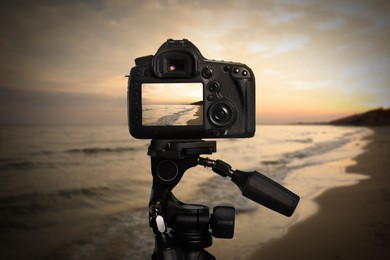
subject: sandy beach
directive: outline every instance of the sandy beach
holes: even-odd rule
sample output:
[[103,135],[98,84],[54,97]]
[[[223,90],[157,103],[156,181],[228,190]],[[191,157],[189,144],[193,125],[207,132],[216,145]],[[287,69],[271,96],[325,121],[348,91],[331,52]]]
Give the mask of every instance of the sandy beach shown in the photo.
[[389,259],[390,251],[390,127],[380,127],[372,128],[373,134],[366,138],[370,141],[365,148],[365,152],[356,158],[356,164],[347,168],[347,173],[359,173],[371,177],[361,181],[356,185],[331,189],[322,194],[315,200],[319,206],[319,211],[309,218],[291,227],[286,235],[263,246],[253,252],[247,259],[279,259]]
[[197,110],[193,116],[191,117],[195,117],[194,118],[186,122],[188,123],[185,124],[190,125],[203,125],[203,105],[201,106],[199,106]]

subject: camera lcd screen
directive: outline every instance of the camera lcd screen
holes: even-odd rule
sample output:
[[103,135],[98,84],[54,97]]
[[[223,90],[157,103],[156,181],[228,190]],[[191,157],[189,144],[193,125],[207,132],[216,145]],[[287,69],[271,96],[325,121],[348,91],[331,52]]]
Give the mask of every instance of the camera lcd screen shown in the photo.
[[196,126],[203,125],[203,83],[142,83],[142,125],[147,126]]

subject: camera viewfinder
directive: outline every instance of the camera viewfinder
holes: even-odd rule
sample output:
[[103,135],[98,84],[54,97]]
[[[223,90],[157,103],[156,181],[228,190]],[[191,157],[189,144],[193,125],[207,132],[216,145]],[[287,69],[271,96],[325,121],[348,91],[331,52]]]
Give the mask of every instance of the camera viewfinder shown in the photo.
[[188,53],[182,52],[165,52],[161,53],[156,58],[155,68],[154,66],[156,76],[160,78],[192,78],[194,73],[194,60],[193,56]]

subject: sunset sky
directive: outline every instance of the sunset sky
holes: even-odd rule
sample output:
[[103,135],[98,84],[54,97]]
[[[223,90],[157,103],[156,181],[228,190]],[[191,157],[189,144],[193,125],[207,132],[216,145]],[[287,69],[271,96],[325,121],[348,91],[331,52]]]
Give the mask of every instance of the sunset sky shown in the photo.
[[256,77],[257,117],[259,123],[275,123],[324,121],[382,106],[390,108],[390,2],[383,0],[362,0],[356,1],[334,0],[216,1],[186,1],[182,0],[150,1],[87,1],[0,1],[0,124],[97,124],[126,123],[126,108],[127,80],[125,76],[134,65],[134,58],[155,53],[161,44],[169,38],[179,39],[186,38],[193,42],[206,58],[243,62],[253,69]]
[[164,84],[160,83],[156,84],[143,83],[142,86],[142,105],[149,104],[171,105],[174,104],[190,104],[196,102],[203,101],[203,83],[172,83]]

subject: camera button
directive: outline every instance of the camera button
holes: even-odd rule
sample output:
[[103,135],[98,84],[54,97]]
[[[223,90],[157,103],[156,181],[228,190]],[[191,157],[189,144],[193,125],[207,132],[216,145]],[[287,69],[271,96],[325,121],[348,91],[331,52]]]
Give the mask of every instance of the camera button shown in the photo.
[[224,120],[227,116],[228,114],[228,110],[227,112],[226,108],[223,108],[215,112],[214,116],[215,118],[216,119],[220,121]]
[[205,67],[202,71],[202,76],[205,78],[210,78],[212,75],[212,71],[209,67]]
[[220,87],[218,83],[213,81],[211,81],[208,85],[209,90],[212,92],[218,91]]
[[207,100],[209,101],[213,101],[214,100],[214,96],[210,94],[210,95],[207,96]]

